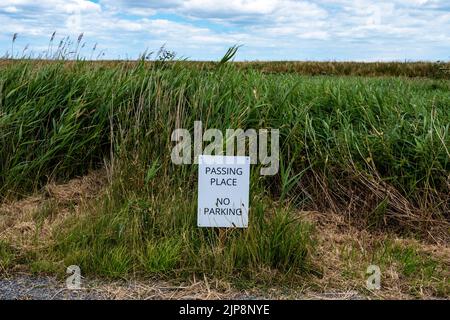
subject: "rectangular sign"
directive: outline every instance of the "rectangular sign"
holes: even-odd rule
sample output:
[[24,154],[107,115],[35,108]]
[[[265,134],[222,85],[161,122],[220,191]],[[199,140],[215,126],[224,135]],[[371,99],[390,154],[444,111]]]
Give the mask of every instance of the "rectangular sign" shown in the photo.
[[198,227],[233,227],[244,228],[248,227],[250,163],[250,158],[245,156],[215,156],[199,155],[199,162],[198,189]]

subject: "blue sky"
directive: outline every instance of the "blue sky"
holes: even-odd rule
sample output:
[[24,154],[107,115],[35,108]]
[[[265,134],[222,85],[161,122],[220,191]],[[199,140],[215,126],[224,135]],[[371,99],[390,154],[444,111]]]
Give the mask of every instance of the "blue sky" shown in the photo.
[[[25,52],[37,54],[48,49],[49,37],[56,30],[56,42],[66,36],[76,39],[80,33],[84,33],[82,55],[91,57],[91,48],[98,42],[95,57],[100,50],[105,53],[104,59],[135,58],[145,50],[156,51],[164,44],[167,48],[176,52],[177,56],[197,60],[218,60],[233,43],[242,45],[236,60],[350,60],[369,61],[406,60],[450,60],[450,0],[397,0],[385,1],[363,0],[229,0],[225,1],[207,0],[168,0],[164,1],[124,0],[0,0],[0,56],[12,50],[19,55],[27,48]],[[12,49],[11,41],[14,33],[19,33]]]

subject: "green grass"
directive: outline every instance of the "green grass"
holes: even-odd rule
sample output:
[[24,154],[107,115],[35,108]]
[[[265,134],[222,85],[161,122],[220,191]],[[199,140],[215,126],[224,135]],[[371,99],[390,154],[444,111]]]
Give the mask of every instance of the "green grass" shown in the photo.
[[443,62],[383,62],[372,62],[368,63],[362,62],[345,62],[329,61],[325,62],[311,61],[274,61],[272,62],[249,62],[237,63],[240,68],[247,69],[256,69],[266,73],[295,73],[305,75],[313,75],[356,76],[374,77],[373,76],[385,77],[387,76],[400,77],[423,77],[439,79],[450,79],[450,64]]
[[[211,71],[182,67],[182,63],[161,64],[150,67],[146,63],[118,64],[112,67],[86,62],[35,65],[30,61],[5,66],[0,74],[1,99],[0,195],[24,194],[42,186],[51,178],[64,179],[87,172],[88,168],[100,166],[110,155],[128,154],[126,161],[136,161],[147,167],[157,158],[162,174],[173,174],[187,186],[195,183],[195,166],[175,167],[170,161],[170,135],[175,126],[192,129],[195,120],[202,120],[207,128],[279,128],[281,132],[281,155],[285,171],[261,182],[272,195],[295,195],[298,201],[322,203],[330,208],[353,200],[368,215],[385,200],[388,218],[403,219],[398,197],[405,198],[413,215],[440,217],[449,211],[448,185],[449,163],[450,83],[443,80],[408,80],[397,78],[363,78],[307,77],[280,74],[265,75],[257,71],[241,71],[230,64]],[[348,198],[356,192],[369,195],[366,200]],[[300,186],[291,178],[301,172],[304,183]],[[319,186],[325,187],[329,193],[328,200],[319,198],[325,194]]]
[[[293,214],[300,208],[343,213],[354,223],[362,223],[374,228],[392,228],[399,232],[427,232],[431,226],[446,227],[449,219],[450,82],[444,79],[370,78],[362,77],[304,76],[296,74],[268,74],[258,69],[242,68],[234,64],[211,65],[207,68],[186,66],[186,62],[132,63],[57,62],[49,63],[22,61],[2,65],[0,71],[0,195],[3,199],[18,198],[40,189],[52,179],[63,181],[107,164],[112,167],[112,186],[86,216],[68,221],[56,237],[56,243],[48,248],[46,259],[80,265],[83,271],[114,277],[135,273],[178,275],[194,272],[233,278],[236,274],[245,278],[274,280],[271,273],[297,275],[314,271],[308,260],[314,249],[313,230]],[[206,128],[280,128],[280,171],[276,176],[260,177],[258,165],[251,169],[251,217],[249,230],[231,230],[199,229],[195,227],[197,166],[193,165],[176,166],[171,163],[171,133],[177,127],[193,130],[194,120],[201,120]],[[39,221],[54,213],[49,206],[36,216]]]
[[403,284],[405,291],[411,295],[419,297],[427,291],[433,295],[443,297],[448,297],[450,293],[450,283],[448,267],[448,261],[439,260],[424,252],[421,252],[417,246],[413,245],[404,245],[398,244],[390,240],[379,243],[368,253],[371,257],[370,262],[380,266],[382,275],[382,281],[388,279],[390,270],[395,270],[401,279],[391,279],[391,281],[396,281]]
[[49,250],[55,261],[64,260],[64,265],[78,264],[84,272],[109,277],[125,276],[129,274],[153,274],[178,277],[192,273],[206,274],[212,277],[254,279],[258,276],[265,276],[268,281],[274,274],[293,276],[309,273],[314,267],[310,262],[310,254],[314,249],[314,244],[311,225],[296,219],[288,208],[283,209],[270,207],[271,202],[260,199],[253,199],[252,222],[248,230],[225,230],[197,228],[195,194],[187,197],[180,194],[170,193],[169,189],[158,190],[156,181],[151,187],[154,191],[148,194],[144,193],[114,191],[102,199],[102,205],[98,207],[84,219],[75,218],[67,222],[68,228],[61,231],[57,238],[56,245]]
[[438,260],[425,253],[421,252],[416,246],[411,245],[407,246],[396,244],[391,241],[387,241],[374,250],[372,261],[376,264],[380,264],[380,267],[387,271],[391,266],[396,265],[400,277],[404,279],[400,280],[408,284],[407,290],[411,295],[420,296],[423,290],[431,290],[436,296],[447,297],[450,293],[450,282],[448,270],[449,266],[448,262]]
[[17,258],[17,254],[16,250],[9,245],[3,241],[0,241],[0,274],[2,274],[12,267],[15,263]]
[[341,278],[336,281],[354,281],[361,290],[366,290],[364,282],[367,278],[366,270],[369,265],[375,265],[379,267],[381,272],[381,289],[380,294],[391,292],[391,296],[394,294],[404,293],[414,297],[433,296],[438,297],[448,297],[450,293],[449,270],[449,263],[443,258],[438,258],[424,251],[416,244],[407,244],[395,241],[390,238],[380,240],[375,240],[370,244],[350,243],[345,244],[340,250],[341,254],[340,259],[344,263],[340,271]]

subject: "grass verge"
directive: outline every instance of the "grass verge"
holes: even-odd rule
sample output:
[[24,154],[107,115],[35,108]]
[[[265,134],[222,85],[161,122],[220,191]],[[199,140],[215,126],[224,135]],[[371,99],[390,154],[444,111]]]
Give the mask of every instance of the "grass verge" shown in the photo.
[[[342,278],[360,288],[365,265],[373,260],[386,268],[393,265],[415,294],[425,290],[434,295],[446,294],[446,277],[441,260],[429,259],[416,249],[400,248],[384,240],[374,247],[364,245],[354,251],[361,244],[346,240],[347,249],[338,247],[320,252],[320,235],[298,212],[312,211],[336,213],[350,226],[365,230],[425,239],[447,248],[450,206],[449,161],[450,86],[448,80],[316,76],[308,77],[292,74],[267,74],[255,69],[243,70],[232,64],[213,65],[209,68],[186,68],[183,62],[148,64],[144,62],[105,64],[82,61],[38,64],[26,61],[2,66],[0,77],[0,174],[2,261],[3,269],[14,268],[17,246],[26,258],[23,263],[36,272],[55,272],[70,264],[81,265],[83,272],[112,278],[153,275],[170,278],[185,278],[193,273],[237,282],[270,285],[277,283],[299,284],[307,276],[318,282]],[[251,220],[249,230],[199,229],[195,227],[196,166],[176,166],[171,161],[171,133],[176,128],[192,129],[195,120],[202,120],[205,127],[223,130],[230,128],[278,128],[280,132],[280,171],[276,176],[260,177],[258,165],[251,169]],[[66,190],[56,187],[59,183],[103,167],[102,195],[98,195],[94,179]],[[323,259],[316,261],[317,253],[338,252],[339,276],[333,276]],[[355,261],[365,262],[355,267]]]

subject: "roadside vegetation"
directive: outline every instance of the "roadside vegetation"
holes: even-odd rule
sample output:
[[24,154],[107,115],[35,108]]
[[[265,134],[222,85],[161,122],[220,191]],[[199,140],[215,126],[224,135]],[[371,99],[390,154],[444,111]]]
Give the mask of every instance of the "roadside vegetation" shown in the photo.
[[[186,278],[195,273],[246,285],[299,284],[299,279],[325,277],[324,267],[318,258],[322,254],[315,224],[305,218],[304,212],[322,212],[340,216],[349,227],[442,245],[448,250],[450,209],[450,84],[443,65],[439,74],[422,64],[256,63],[228,63],[234,53],[218,63],[199,64],[176,60],[166,51],[160,51],[155,61],[115,62],[6,60],[0,63],[0,241],[0,272],[6,272],[18,264],[27,265],[34,271],[64,273],[66,265],[77,264],[85,273],[114,278],[155,275],[170,278]],[[258,165],[251,168],[251,216],[248,230],[200,229],[196,227],[196,189],[197,167],[193,165],[176,166],[171,161],[171,132],[177,128],[193,129],[195,120],[202,120],[204,127],[224,130],[228,128],[280,128],[280,172],[274,176],[260,177]],[[416,294],[426,280],[435,295],[448,296],[448,263],[421,256],[413,247],[401,248],[385,239],[381,248],[374,248],[372,257],[387,268],[395,262],[403,276],[417,285],[409,287]],[[60,185],[93,172],[101,172],[102,185],[89,197],[89,189],[61,202],[48,189],[49,185]],[[24,215],[31,230],[13,222],[18,209],[13,205],[37,196],[40,202]],[[369,260],[366,253],[349,251],[346,260]],[[363,276],[366,267],[353,270],[353,278]],[[13,225],[22,236],[13,234]],[[47,227],[56,220],[57,227]]]

